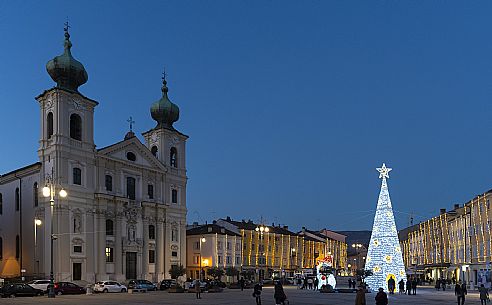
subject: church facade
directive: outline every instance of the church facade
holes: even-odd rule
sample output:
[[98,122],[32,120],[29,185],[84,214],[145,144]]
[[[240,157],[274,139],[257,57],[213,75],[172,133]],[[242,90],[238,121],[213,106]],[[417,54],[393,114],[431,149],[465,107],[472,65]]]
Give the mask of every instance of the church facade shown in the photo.
[[[65,28],[64,53],[48,62],[46,69],[57,85],[37,96],[40,114],[39,162],[0,176],[0,278],[23,276],[30,277],[49,278],[52,254],[55,281],[84,281],[92,283],[101,280],[147,279],[155,282],[170,277],[169,270],[174,265],[186,265],[186,185],[187,181],[185,157],[187,136],[176,130],[173,125],[179,118],[179,108],[168,99],[167,81],[163,77],[162,98],[151,105],[151,116],[157,123],[156,127],[143,133],[144,144],[130,130],[121,141],[103,148],[96,148],[94,141],[94,115],[98,102],[82,95],[77,88],[88,80],[88,76],[82,64],[71,56],[71,43],[68,28]],[[53,238],[53,254],[50,246]]]

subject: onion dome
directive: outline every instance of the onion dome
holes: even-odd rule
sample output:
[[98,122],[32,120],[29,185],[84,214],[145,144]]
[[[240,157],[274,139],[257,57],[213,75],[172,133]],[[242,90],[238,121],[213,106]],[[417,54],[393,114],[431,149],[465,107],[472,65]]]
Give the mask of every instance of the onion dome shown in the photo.
[[64,29],[65,33],[64,48],[64,54],[57,56],[48,62],[46,66],[47,71],[51,78],[57,83],[57,87],[68,90],[78,92],[78,87],[86,83],[88,79],[88,75],[83,65],[73,57],[70,50],[72,46],[70,39],[70,35],[68,32],[68,23],[66,23]]
[[154,120],[158,122],[156,128],[164,128],[174,130],[173,123],[179,119],[179,107],[170,101],[167,94],[168,92],[167,83],[165,79],[165,73],[163,77],[162,94],[162,98],[152,104],[151,109],[151,115]]

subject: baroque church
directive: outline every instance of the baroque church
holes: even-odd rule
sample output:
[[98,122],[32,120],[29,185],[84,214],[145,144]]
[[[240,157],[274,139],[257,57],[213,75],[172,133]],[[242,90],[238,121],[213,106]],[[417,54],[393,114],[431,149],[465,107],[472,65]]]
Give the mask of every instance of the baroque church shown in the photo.
[[185,145],[188,138],[172,126],[179,118],[179,108],[169,100],[167,83],[164,76],[162,87],[162,97],[151,105],[151,116],[157,123],[154,128],[143,133],[144,144],[130,130],[122,140],[107,147],[97,148],[94,142],[94,112],[99,103],[79,93],[79,87],[88,81],[88,75],[82,64],[72,56],[70,36],[66,25],[63,54],[52,59],[46,65],[47,72],[57,85],[36,97],[40,113],[40,136],[38,152],[39,162],[35,163],[0,176],[0,278],[19,277],[49,278],[51,268],[56,281],[84,281],[92,283],[101,280],[147,279],[153,281],[170,278],[169,271],[173,265],[186,265],[186,182]]

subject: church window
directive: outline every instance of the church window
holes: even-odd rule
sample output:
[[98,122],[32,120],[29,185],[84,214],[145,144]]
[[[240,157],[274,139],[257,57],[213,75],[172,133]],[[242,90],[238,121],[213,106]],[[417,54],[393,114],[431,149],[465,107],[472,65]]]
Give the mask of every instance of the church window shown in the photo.
[[113,251],[114,253],[113,248],[109,247],[106,247],[105,250],[106,258],[106,262],[108,263],[112,263],[114,260]]
[[155,250],[149,250],[149,264],[154,264],[155,262]]
[[49,112],[47,116],[47,137],[49,140],[53,134],[53,113],[51,112]]
[[3,196],[1,192],[0,194],[0,215],[4,214],[3,213]]
[[3,240],[0,236],[0,260],[4,259],[3,258]]
[[136,155],[132,152],[127,152],[126,156],[129,161],[136,161]]
[[177,257],[178,255],[177,251],[172,251],[172,255],[173,257]]
[[132,199],[130,200],[135,200],[135,194],[136,182],[135,178],[131,177],[127,177],[127,198]]
[[173,167],[177,168],[177,151],[175,147],[172,147],[170,150],[170,165]]
[[74,245],[76,246],[73,246],[73,252],[76,253],[82,253],[82,246],[78,245]]
[[34,203],[34,207],[38,207],[39,200],[38,193],[39,193],[38,190],[38,185],[36,181],[33,186],[33,193]]
[[152,184],[148,184],[148,192],[147,192],[149,200],[150,199],[154,199],[154,189]]
[[20,240],[19,235],[16,235],[16,239],[15,252],[15,258],[18,259],[19,259],[20,255]]
[[70,137],[73,139],[81,141],[82,139],[82,121],[81,117],[77,114],[71,114],[70,119]]
[[176,189],[172,189],[171,194],[172,199],[172,203],[178,203],[178,193]]
[[157,146],[152,146],[151,151],[152,154],[156,157],[157,157],[158,150]]
[[155,238],[155,226],[153,225],[149,225],[149,239],[154,240]]
[[74,169],[73,167],[73,184],[77,185],[81,185],[82,183],[82,172],[80,168],[75,167]]
[[106,222],[106,235],[109,236],[113,236],[114,234],[113,221],[109,219],[107,219]]
[[105,175],[105,185],[106,191],[111,191],[113,190],[112,185],[113,184],[112,181],[112,176],[110,175]]
[[20,197],[19,188],[16,188],[15,193],[15,210],[18,211],[19,211],[20,207]]
[[178,230],[175,228],[174,227],[171,231],[171,241],[176,242],[178,241]]

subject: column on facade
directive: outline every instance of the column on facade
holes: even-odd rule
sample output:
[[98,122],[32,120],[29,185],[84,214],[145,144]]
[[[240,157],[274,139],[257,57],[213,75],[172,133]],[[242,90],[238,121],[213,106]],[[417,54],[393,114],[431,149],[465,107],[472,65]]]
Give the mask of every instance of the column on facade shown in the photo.
[[143,276],[143,278],[148,279],[150,280],[149,269],[148,267],[149,263],[148,252],[149,254],[149,242],[148,237],[149,231],[148,226],[149,228],[149,222],[144,215],[143,226],[143,236],[142,240],[143,244],[142,251],[141,271]]
[[96,280],[106,280],[106,258],[105,254],[106,242],[106,232],[105,228],[106,222],[106,216],[101,210],[97,215],[98,226],[97,231],[97,245],[96,250],[97,266],[97,273]]
[[124,278],[122,267],[123,263],[122,236],[122,229],[121,216],[117,213],[116,213],[114,230],[115,228],[115,240],[114,259],[114,263],[115,269],[114,270],[116,279],[119,280],[124,280],[125,276]]
[[54,242],[54,267],[55,279],[60,280],[66,278],[71,278],[71,254],[72,250],[71,239],[70,217],[68,207],[62,206],[59,202],[57,207],[55,204],[55,210],[54,214],[55,220],[55,227],[54,231],[57,238]]
[[[179,258],[179,264],[186,268],[187,263],[186,260],[186,224],[183,220],[181,224],[180,223],[181,228],[179,236],[180,249]],[[226,258],[227,257],[224,257],[224,261]]]
[[165,238],[164,231],[164,223],[163,221],[160,217],[157,221],[156,227],[157,231],[156,238],[156,267],[155,271],[157,276],[158,281],[160,281],[164,278],[165,272],[165,266],[164,262],[165,256],[164,250],[165,252],[164,243]]
[[170,276],[169,271],[171,267],[170,260],[170,237],[171,231],[170,220],[166,219],[164,223],[164,229],[165,227],[164,234],[164,270],[165,278],[170,278]]

